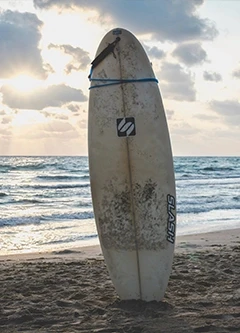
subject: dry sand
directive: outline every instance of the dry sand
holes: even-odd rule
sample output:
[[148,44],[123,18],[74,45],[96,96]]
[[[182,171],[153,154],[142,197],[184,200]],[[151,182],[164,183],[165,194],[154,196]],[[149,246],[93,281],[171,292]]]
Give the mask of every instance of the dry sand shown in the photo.
[[0,332],[7,333],[20,332],[69,333],[73,332],[124,333],[153,333],[157,332],[168,333],[197,332],[240,332],[240,229],[219,232],[178,237],[177,241],[173,268],[166,294],[162,302],[120,301],[113,287],[108,275],[99,246],[89,247],[52,253],[29,254],[14,256],[0,256],[0,285],[1,291],[0,314]]

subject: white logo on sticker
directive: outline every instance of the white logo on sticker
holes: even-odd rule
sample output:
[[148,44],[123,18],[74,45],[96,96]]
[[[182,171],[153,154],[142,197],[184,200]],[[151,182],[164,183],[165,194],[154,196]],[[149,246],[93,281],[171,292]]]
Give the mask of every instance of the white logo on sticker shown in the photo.
[[118,136],[120,137],[124,137],[136,135],[135,124],[135,120],[133,117],[129,117],[127,118],[121,118],[117,119],[117,126]]

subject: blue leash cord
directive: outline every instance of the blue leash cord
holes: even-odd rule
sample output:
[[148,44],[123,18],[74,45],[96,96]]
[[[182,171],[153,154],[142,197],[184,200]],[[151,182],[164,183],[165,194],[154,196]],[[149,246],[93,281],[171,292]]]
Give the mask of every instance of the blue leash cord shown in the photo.
[[89,77],[88,77],[90,82],[102,82],[102,84],[96,85],[89,87],[89,89],[99,88],[114,85],[126,83],[145,82],[154,82],[158,83],[158,80],[155,78],[150,78],[132,79],[120,79],[96,78],[92,78],[92,74],[93,70],[92,67],[90,71]]

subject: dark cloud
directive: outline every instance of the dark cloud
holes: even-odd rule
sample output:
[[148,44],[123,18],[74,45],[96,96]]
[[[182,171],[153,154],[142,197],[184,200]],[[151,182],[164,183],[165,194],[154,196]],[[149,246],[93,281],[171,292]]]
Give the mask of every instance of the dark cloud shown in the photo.
[[69,118],[67,115],[61,114],[56,114],[55,117],[55,119],[66,120],[70,119]]
[[50,44],[48,48],[50,49],[53,48],[58,49],[64,52],[64,53],[72,56],[72,60],[68,65],[67,63],[66,70],[67,74],[71,73],[72,69],[77,71],[81,70],[85,70],[89,65],[91,61],[89,55],[89,53],[78,47],[74,47],[70,45],[58,45]]
[[68,120],[68,116],[58,112],[56,112],[42,111],[41,114],[42,114],[47,118],[51,118],[63,120]]
[[50,134],[50,136],[56,137],[56,135],[63,136],[63,133],[68,133],[68,138],[70,133],[71,134],[70,137],[77,137],[77,133],[76,130],[70,123],[58,120],[54,120],[54,121],[46,123],[41,126],[41,130],[46,133]]
[[[228,128],[218,128],[213,131],[215,132],[209,133],[209,135],[213,134],[211,135],[216,138],[222,137],[225,140],[232,139],[237,140],[239,143],[240,137],[240,135],[239,128],[231,126],[231,128],[230,132]],[[238,146],[237,144],[238,149],[240,148],[239,144]],[[240,154],[240,149],[239,152]]]
[[74,113],[78,113],[80,110],[80,106],[76,104],[69,104],[67,107],[68,109]]
[[210,102],[210,106],[214,112],[215,111],[218,114],[224,117],[224,119],[228,124],[236,126],[240,126],[240,103],[236,100],[231,100],[219,101],[213,100],[215,101]]
[[46,111],[42,111],[41,114],[43,114],[46,118],[50,118],[54,115],[50,112]]
[[144,45],[145,48],[147,52],[149,57],[152,58],[161,59],[165,57],[166,55],[166,53],[162,50],[155,46],[151,47],[150,47],[146,45]]
[[213,115],[203,114],[197,114],[192,116],[194,117],[201,120],[208,121],[216,120],[217,118],[217,117]]
[[116,25],[126,27],[137,34],[149,33],[155,36],[159,40],[171,40],[177,42],[189,40],[212,40],[218,33],[213,22],[200,18],[196,11],[199,6],[203,4],[204,0],[172,0],[150,1],[135,1],[123,0],[119,1],[107,0],[93,0],[89,1],[85,0],[34,0],[34,5],[39,8],[44,9],[48,9],[54,6],[71,9],[78,7],[82,9],[96,10],[99,15],[97,19],[105,20],[109,22],[109,16]]
[[167,117],[169,120],[172,119],[173,115],[174,115],[174,111],[172,110],[168,110],[167,108],[166,113]]
[[220,74],[215,72],[210,72],[204,71],[203,76],[204,80],[209,81],[217,82],[222,81],[222,78]]
[[39,20],[35,14],[29,13],[22,13],[15,11],[8,10],[0,13],[0,52],[1,56],[0,65],[0,78],[9,78],[20,73],[27,73],[40,78],[45,78],[46,73],[43,67],[43,62],[38,44],[41,38],[40,29],[43,23]]
[[240,69],[237,69],[233,71],[232,76],[239,79],[240,77]]
[[178,45],[172,53],[173,56],[177,58],[182,62],[190,66],[200,64],[206,61],[207,59],[207,55],[206,51],[202,48],[201,44],[197,43],[187,43],[189,44]]
[[12,117],[8,116],[4,116],[1,121],[2,124],[8,124],[12,122]]
[[183,67],[178,64],[174,64],[165,62],[162,66],[161,71],[157,75],[160,83],[160,87],[163,92],[164,97],[169,99],[181,101],[195,101],[196,97],[196,90],[195,90],[193,78],[191,74],[184,71]]
[[[184,138],[185,141],[187,136],[189,140],[190,138],[188,137],[192,137],[199,132],[199,129],[198,129],[183,121],[177,123],[176,122],[172,128],[171,133],[173,137],[177,138],[177,141],[182,138]],[[191,144],[191,140],[187,143]],[[185,142],[186,144],[186,141]]]
[[65,104],[71,102],[83,102],[87,100],[86,96],[84,95],[82,91],[62,84],[63,85],[54,85],[44,89],[37,89],[30,93],[22,93],[18,91],[10,86],[3,86],[0,91],[2,92],[3,96],[3,103],[7,105],[12,108],[21,109],[32,109],[41,110],[47,107],[60,107]]

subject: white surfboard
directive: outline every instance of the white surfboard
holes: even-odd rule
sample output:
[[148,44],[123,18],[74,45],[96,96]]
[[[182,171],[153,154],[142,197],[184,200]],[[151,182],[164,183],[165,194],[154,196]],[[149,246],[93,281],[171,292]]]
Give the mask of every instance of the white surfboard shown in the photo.
[[159,88],[147,55],[138,40],[129,31],[122,29],[114,29],[105,36],[99,45],[90,75],[91,83],[89,105],[89,131],[88,135],[90,179],[95,218],[102,251],[113,283],[121,299],[161,300],[164,296],[171,270],[174,248],[176,221],[175,185],[172,154],[167,124]]

